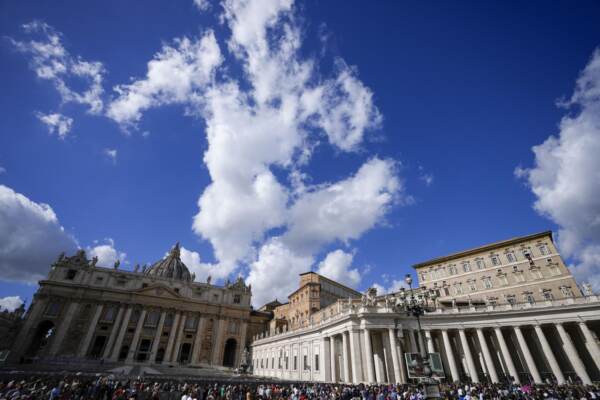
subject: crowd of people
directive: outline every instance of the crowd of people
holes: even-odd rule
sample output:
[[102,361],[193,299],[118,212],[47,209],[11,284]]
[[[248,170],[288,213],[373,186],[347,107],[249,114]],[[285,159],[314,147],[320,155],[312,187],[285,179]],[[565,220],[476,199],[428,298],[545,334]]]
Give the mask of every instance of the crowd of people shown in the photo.
[[81,400],[85,399],[98,400],[268,400],[408,400],[426,399],[439,392],[440,399],[480,400],[487,399],[565,399],[569,400],[600,399],[600,388],[596,386],[566,385],[505,385],[489,384],[463,385],[445,384],[429,386],[419,385],[351,385],[316,383],[268,383],[259,381],[231,382],[209,382],[174,380],[155,381],[147,378],[127,379],[118,379],[112,376],[66,376],[62,379],[36,376],[9,376],[0,378],[0,400]]

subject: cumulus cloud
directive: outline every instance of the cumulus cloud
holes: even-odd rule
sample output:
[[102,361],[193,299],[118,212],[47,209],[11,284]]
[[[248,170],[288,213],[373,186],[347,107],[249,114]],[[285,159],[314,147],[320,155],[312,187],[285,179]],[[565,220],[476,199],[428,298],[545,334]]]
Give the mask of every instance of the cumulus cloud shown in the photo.
[[197,282],[205,282],[210,275],[214,283],[215,280],[227,278],[232,271],[225,268],[218,264],[203,263],[198,252],[189,250],[182,246],[180,252],[180,256],[183,263],[187,266],[190,271],[195,274]]
[[77,246],[76,240],[64,230],[52,208],[48,204],[37,203],[8,187],[0,184],[0,279],[10,281],[16,281],[32,283],[38,281],[46,276],[51,264],[61,252],[72,252],[76,250]]
[[407,288],[406,283],[402,280],[395,280],[395,279],[388,282],[384,282],[383,284],[377,283],[373,283],[370,287],[376,287],[378,295],[390,294],[398,292],[402,288]]
[[300,256],[293,252],[277,238],[273,238],[261,247],[257,260],[252,264],[246,283],[252,285],[252,291],[253,295],[252,299],[254,306],[260,306],[276,298],[285,303],[288,295],[297,289],[300,273],[308,272],[313,264],[314,260],[311,256]]
[[37,111],[36,116],[40,121],[46,125],[50,134],[58,134],[59,138],[64,140],[70,131],[73,123],[73,119],[59,113],[54,113],[44,114]]
[[[90,113],[99,114],[103,108],[102,96],[103,92],[102,82],[105,71],[103,64],[97,61],[87,61],[78,56],[73,56],[67,51],[62,42],[62,34],[46,23],[39,21],[33,21],[22,26],[24,32],[34,38],[27,41],[20,41],[8,38],[17,50],[31,57],[31,66],[38,78],[50,81],[61,96],[63,103],[71,102],[86,105]],[[83,81],[84,89],[79,91],[72,88],[75,80],[80,87]]]
[[21,296],[8,296],[6,297],[0,298],[0,311],[4,311],[5,310],[11,312],[15,310],[21,306],[25,302],[19,297]]
[[523,178],[537,198],[533,206],[537,212],[553,221],[559,226],[558,243],[563,255],[573,260],[572,271],[581,281],[591,281],[594,285],[595,290],[600,290],[600,204],[600,124],[600,49],[597,49],[577,80],[573,96],[562,105],[571,108],[571,112],[564,116],[560,123],[558,134],[551,136],[541,144],[533,147],[535,158],[534,167],[528,168],[518,167],[515,171],[515,176]]
[[210,82],[213,77],[216,67],[222,63],[222,57],[213,31],[208,31],[200,39],[180,38],[175,40],[173,45],[164,45],[162,49],[147,65],[147,73],[145,78],[136,80],[130,84],[116,86],[114,89],[119,96],[108,105],[107,116],[124,126],[133,125],[142,118],[142,112],[150,108],[168,104],[186,104],[193,102],[199,91]]
[[327,254],[323,261],[319,264],[316,272],[326,277],[351,287],[356,287],[361,279],[361,272],[356,268],[351,268],[354,256],[353,253],[345,252],[340,249],[338,249]]
[[126,258],[126,253],[118,251],[115,247],[114,239],[110,238],[106,238],[102,244],[96,241],[93,247],[88,246],[86,249],[87,257],[89,258],[98,257],[97,265],[103,267],[110,267],[114,266],[115,262],[124,262]]
[[7,172],[6,168],[5,168],[1,166],[0,167],[0,175],[5,174]]

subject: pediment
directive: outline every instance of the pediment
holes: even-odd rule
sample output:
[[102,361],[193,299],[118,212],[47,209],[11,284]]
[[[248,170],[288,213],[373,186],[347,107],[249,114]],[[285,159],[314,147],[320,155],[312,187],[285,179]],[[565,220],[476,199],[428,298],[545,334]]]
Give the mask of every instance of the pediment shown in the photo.
[[144,288],[138,289],[134,292],[140,295],[146,295],[156,297],[177,299],[181,299],[182,296],[169,287],[160,283],[156,283]]

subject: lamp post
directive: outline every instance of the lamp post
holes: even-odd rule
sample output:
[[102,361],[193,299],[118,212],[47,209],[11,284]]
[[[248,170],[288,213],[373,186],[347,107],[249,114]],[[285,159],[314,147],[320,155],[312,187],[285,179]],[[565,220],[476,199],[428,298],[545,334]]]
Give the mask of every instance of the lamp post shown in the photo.
[[[413,280],[411,275],[407,274],[405,277],[405,281],[409,288],[409,293],[407,294],[405,289],[401,288],[400,292],[395,305],[397,308],[405,312],[407,316],[412,316],[416,318],[418,327],[419,334],[423,339],[424,333],[421,325],[420,318],[428,308],[429,299],[431,299],[435,305],[437,294],[433,290],[415,294],[415,293],[412,287]],[[421,346],[420,353],[423,364],[424,375],[431,378],[432,372],[430,365],[430,360],[425,346]]]

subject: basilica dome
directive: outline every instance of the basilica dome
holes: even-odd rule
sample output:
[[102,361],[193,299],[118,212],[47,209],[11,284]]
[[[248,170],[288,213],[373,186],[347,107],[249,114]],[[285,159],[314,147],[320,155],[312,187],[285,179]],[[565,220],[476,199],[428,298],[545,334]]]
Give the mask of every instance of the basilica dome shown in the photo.
[[180,280],[188,282],[192,282],[192,277],[187,267],[180,259],[180,247],[179,243],[176,243],[167,256],[161,260],[155,263],[145,271],[145,275],[157,277]]

